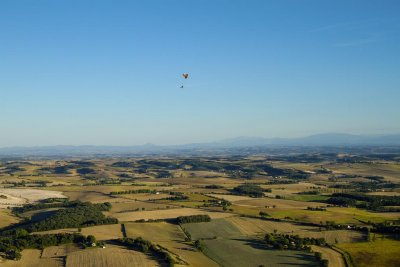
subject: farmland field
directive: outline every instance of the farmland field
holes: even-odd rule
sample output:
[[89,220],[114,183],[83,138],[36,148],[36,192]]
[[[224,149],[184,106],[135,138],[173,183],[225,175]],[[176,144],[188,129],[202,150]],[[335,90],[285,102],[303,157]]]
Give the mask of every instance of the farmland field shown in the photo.
[[94,266],[99,267],[150,267],[161,266],[149,256],[143,253],[119,247],[113,246],[109,246],[104,249],[99,248],[97,249],[89,249],[70,253],[67,257],[66,267],[74,267],[78,266],[83,267],[90,267]]
[[0,228],[5,227],[11,224],[19,222],[20,219],[19,218],[12,215],[9,210],[4,209],[0,209]]
[[153,223],[125,223],[125,228],[127,236],[132,238],[141,237],[153,241],[170,241],[181,240],[181,241],[185,239],[184,234],[178,225],[172,224],[164,222],[155,222]]
[[341,249],[349,253],[354,264],[359,267],[379,267],[383,266],[388,267],[396,267],[400,265],[400,241],[386,239],[382,240],[379,236],[375,242],[367,242],[344,244],[336,245]]
[[106,240],[122,238],[123,236],[121,230],[121,225],[119,224],[113,224],[109,225],[104,225],[94,226],[82,228],[82,232],[81,233],[86,236],[91,235],[95,236],[97,240]]
[[125,226],[126,232],[128,237],[134,238],[139,236],[158,244],[166,248],[185,262],[192,266],[208,266],[210,267],[217,266],[217,264],[195,249],[193,247],[189,242],[185,242],[185,235],[178,225],[162,222],[156,222],[152,223],[126,223]]
[[359,232],[346,230],[325,230],[321,231],[318,227],[309,226],[305,226],[293,223],[281,222],[277,222],[257,219],[241,217],[230,217],[223,220],[229,221],[238,228],[243,235],[251,236],[254,235],[262,235],[268,232],[270,233],[275,230],[281,233],[298,235],[302,237],[325,238],[328,243],[333,243],[337,240],[339,242],[352,242],[361,241],[365,240],[365,235]]
[[241,236],[241,233],[238,228],[227,220],[223,219],[215,219],[210,222],[192,223],[187,224],[183,224],[182,227],[188,231],[191,235],[194,240],[201,239],[207,239],[217,237],[227,238],[231,238]]
[[322,254],[322,258],[328,260],[329,264],[330,267],[346,267],[345,263],[340,253],[332,249],[327,247],[313,246],[312,247],[312,251],[314,252],[318,252]]
[[3,263],[2,264],[0,260],[0,265],[6,267],[63,267],[64,265],[63,259],[58,257],[50,258],[41,258],[41,251],[39,250],[31,249],[27,249],[22,252],[22,257],[20,261],[8,261]]
[[49,198],[67,198],[62,192],[49,190],[27,189],[6,189],[0,188],[0,194],[7,198],[0,198],[0,209],[15,206],[19,206],[23,204],[30,203],[41,200]]
[[[348,252],[359,266],[365,266],[366,259],[377,267],[380,261],[391,267],[397,264],[397,241],[389,239],[367,242],[367,232],[338,228],[352,226],[375,228],[381,223],[387,227],[398,227],[400,217],[398,196],[400,191],[400,184],[395,182],[399,174],[396,162],[378,161],[374,163],[340,163],[341,155],[334,156],[329,154],[326,160],[318,163],[296,162],[291,156],[287,162],[282,158],[276,161],[261,156],[214,158],[148,158],[72,160],[40,160],[29,162],[0,162],[0,228],[8,226],[18,229],[19,225],[9,226],[24,219],[28,223],[37,223],[84,206],[94,203],[90,208],[99,220],[85,219],[85,214],[78,214],[79,223],[63,224],[68,217],[50,222],[54,230],[33,232],[39,235],[69,234],[84,235],[78,243],[62,245],[51,243],[41,251],[21,247],[21,261],[5,260],[6,254],[0,250],[1,266],[95,266],[157,266],[163,260],[157,256],[145,254],[116,245],[116,239],[141,237],[164,249],[178,262],[176,266],[260,266],[319,266],[316,257],[305,250],[275,250],[262,239],[266,233],[297,235],[302,238],[324,238],[326,242]],[[327,247],[312,246],[313,251],[321,252],[324,259],[328,259],[329,265],[343,267],[342,255]],[[367,199],[344,205],[330,203],[336,193],[346,193],[350,197],[363,197]],[[175,224],[177,216],[209,215],[212,221]],[[242,185],[262,192],[256,195],[234,189]],[[386,203],[382,207],[368,206],[371,196],[382,198],[372,204]],[[63,165],[69,173],[57,175],[52,171]],[[93,174],[78,174],[78,168],[88,168]],[[92,248],[94,241],[84,241],[89,235],[101,242]],[[337,230],[326,230],[327,221],[337,226]],[[17,235],[18,231],[3,231],[8,235]],[[168,177],[158,178],[159,173]],[[56,198],[69,198],[61,201]]]
[[212,239],[203,241],[206,245],[205,254],[218,263],[223,266],[241,267],[246,266],[258,266],[262,265],[269,266],[319,266],[315,260],[311,253],[298,252],[294,251],[285,251],[267,250],[263,248],[259,248],[257,243],[247,239]]

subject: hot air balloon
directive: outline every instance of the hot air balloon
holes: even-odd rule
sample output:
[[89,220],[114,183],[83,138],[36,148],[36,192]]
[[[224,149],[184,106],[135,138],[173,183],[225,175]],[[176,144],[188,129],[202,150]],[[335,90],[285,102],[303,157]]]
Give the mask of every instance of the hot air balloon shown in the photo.
[[[183,73],[182,76],[185,80],[189,77],[189,74],[187,73]],[[181,84],[180,88],[184,88],[183,84],[182,86]]]

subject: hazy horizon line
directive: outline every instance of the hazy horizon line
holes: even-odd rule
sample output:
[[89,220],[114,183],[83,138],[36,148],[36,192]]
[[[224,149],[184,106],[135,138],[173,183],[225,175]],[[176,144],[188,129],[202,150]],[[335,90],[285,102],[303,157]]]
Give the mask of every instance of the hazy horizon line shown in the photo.
[[199,144],[205,144],[220,143],[230,141],[238,140],[242,138],[245,139],[259,139],[272,140],[276,139],[291,140],[306,138],[315,136],[332,135],[342,135],[362,137],[376,137],[391,136],[400,135],[400,132],[396,133],[365,134],[358,134],[342,132],[326,132],[324,133],[318,133],[306,135],[301,135],[293,137],[287,137],[277,136],[273,137],[253,136],[247,136],[245,135],[228,138],[218,139],[211,141],[197,141],[181,143],[175,143],[171,144],[161,143],[147,142],[135,144],[62,144],[48,145],[44,144],[32,145],[18,145],[0,146],[0,149],[15,148],[25,148],[48,147],[127,147],[150,146],[162,146],[166,147],[173,146],[181,146]]

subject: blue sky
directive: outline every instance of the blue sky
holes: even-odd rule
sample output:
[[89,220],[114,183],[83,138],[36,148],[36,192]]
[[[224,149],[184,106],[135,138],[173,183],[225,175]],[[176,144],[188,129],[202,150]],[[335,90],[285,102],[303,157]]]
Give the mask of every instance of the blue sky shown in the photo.
[[[161,0],[131,1],[47,0],[2,0],[0,4],[0,146],[77,145],[131,145],[147,143],[170,144],[211,141],[239,136],[294,137],[327,132],[340,132],[360,134],[400,133],[400,16],[400,1],[378,1],[265,0]],[[179,75],[187,71],[191,77],[185,82]]]

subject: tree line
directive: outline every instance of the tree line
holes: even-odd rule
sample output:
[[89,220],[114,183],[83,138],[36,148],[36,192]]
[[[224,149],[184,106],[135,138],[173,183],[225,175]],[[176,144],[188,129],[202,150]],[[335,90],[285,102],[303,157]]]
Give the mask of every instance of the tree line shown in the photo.
[[210,216],[208,215],[191,215],[189,216],[180,216],[176,218],[177,223],[180,224],[191,223],[206,222],[210,222],[211,220]]

